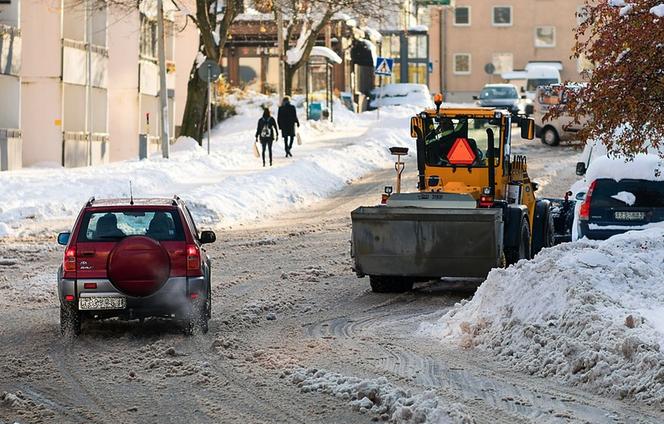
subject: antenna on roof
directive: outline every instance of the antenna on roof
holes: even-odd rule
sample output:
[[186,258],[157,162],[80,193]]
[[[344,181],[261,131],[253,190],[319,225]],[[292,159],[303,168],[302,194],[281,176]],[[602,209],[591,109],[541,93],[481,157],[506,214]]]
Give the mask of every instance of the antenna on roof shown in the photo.
[[134,205],[133,194],[132,187],[132,183],[130,179],[129,183],[130,193],[130,205]]

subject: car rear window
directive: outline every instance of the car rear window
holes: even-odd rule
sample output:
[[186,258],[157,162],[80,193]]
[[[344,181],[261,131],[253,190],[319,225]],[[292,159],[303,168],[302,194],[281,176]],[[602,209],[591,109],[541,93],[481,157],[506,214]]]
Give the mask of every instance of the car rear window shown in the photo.
[[629,207],[644,208],[664,207],[664,182],[632,179],[625,179],[620,181],[616,181],[612,179],[598,179],[592,195],[592,199],[591,203],[592,207],[621,208]]
[[79,242],[114,241],[129,236],[147,236],[160,241],[185,241],[184,234],[180,219],[176,211],[150,210],[132,210],[117,212],[102,211],[88,212],[84,215],[78,237]]

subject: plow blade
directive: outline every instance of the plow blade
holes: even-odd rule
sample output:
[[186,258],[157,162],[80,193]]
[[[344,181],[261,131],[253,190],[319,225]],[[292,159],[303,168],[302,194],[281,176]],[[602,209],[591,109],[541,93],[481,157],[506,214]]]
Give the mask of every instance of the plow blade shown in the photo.
[[503,236],[503,226],[502,209],[440,209],[409,207],[361,207],[351,212],[352,226],[352,243],[351,254],[354,259],[354,270],[360,277],[365,275],[425,278],[455,277],[464,278],[485,278],[490,270],[502,264]]

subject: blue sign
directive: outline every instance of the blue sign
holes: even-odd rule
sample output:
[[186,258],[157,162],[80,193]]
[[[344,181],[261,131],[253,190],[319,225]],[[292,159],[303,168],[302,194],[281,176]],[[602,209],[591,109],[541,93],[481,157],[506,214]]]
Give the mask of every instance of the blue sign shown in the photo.
[[393,68],[394,63],[393,59],[389,58],[379,57],[377,59],[375,70],[375,74],[381,76],[391,76]]

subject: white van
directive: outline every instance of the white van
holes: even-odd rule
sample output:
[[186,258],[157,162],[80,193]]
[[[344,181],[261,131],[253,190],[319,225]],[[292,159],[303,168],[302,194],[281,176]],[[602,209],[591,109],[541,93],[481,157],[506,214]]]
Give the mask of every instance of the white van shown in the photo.
[[538,86],[562,83],[561,81],[559,66],[551,65],[540,62],[535,62],[527,64],[525,70],[506,72],[500,76],[505,80],[519,87],[522,94],[525,94],[526,98],[523,100],[521,109],[525,110],[526,115],[532,115],[534,107],[533,104],[536,94],[536,90]]

